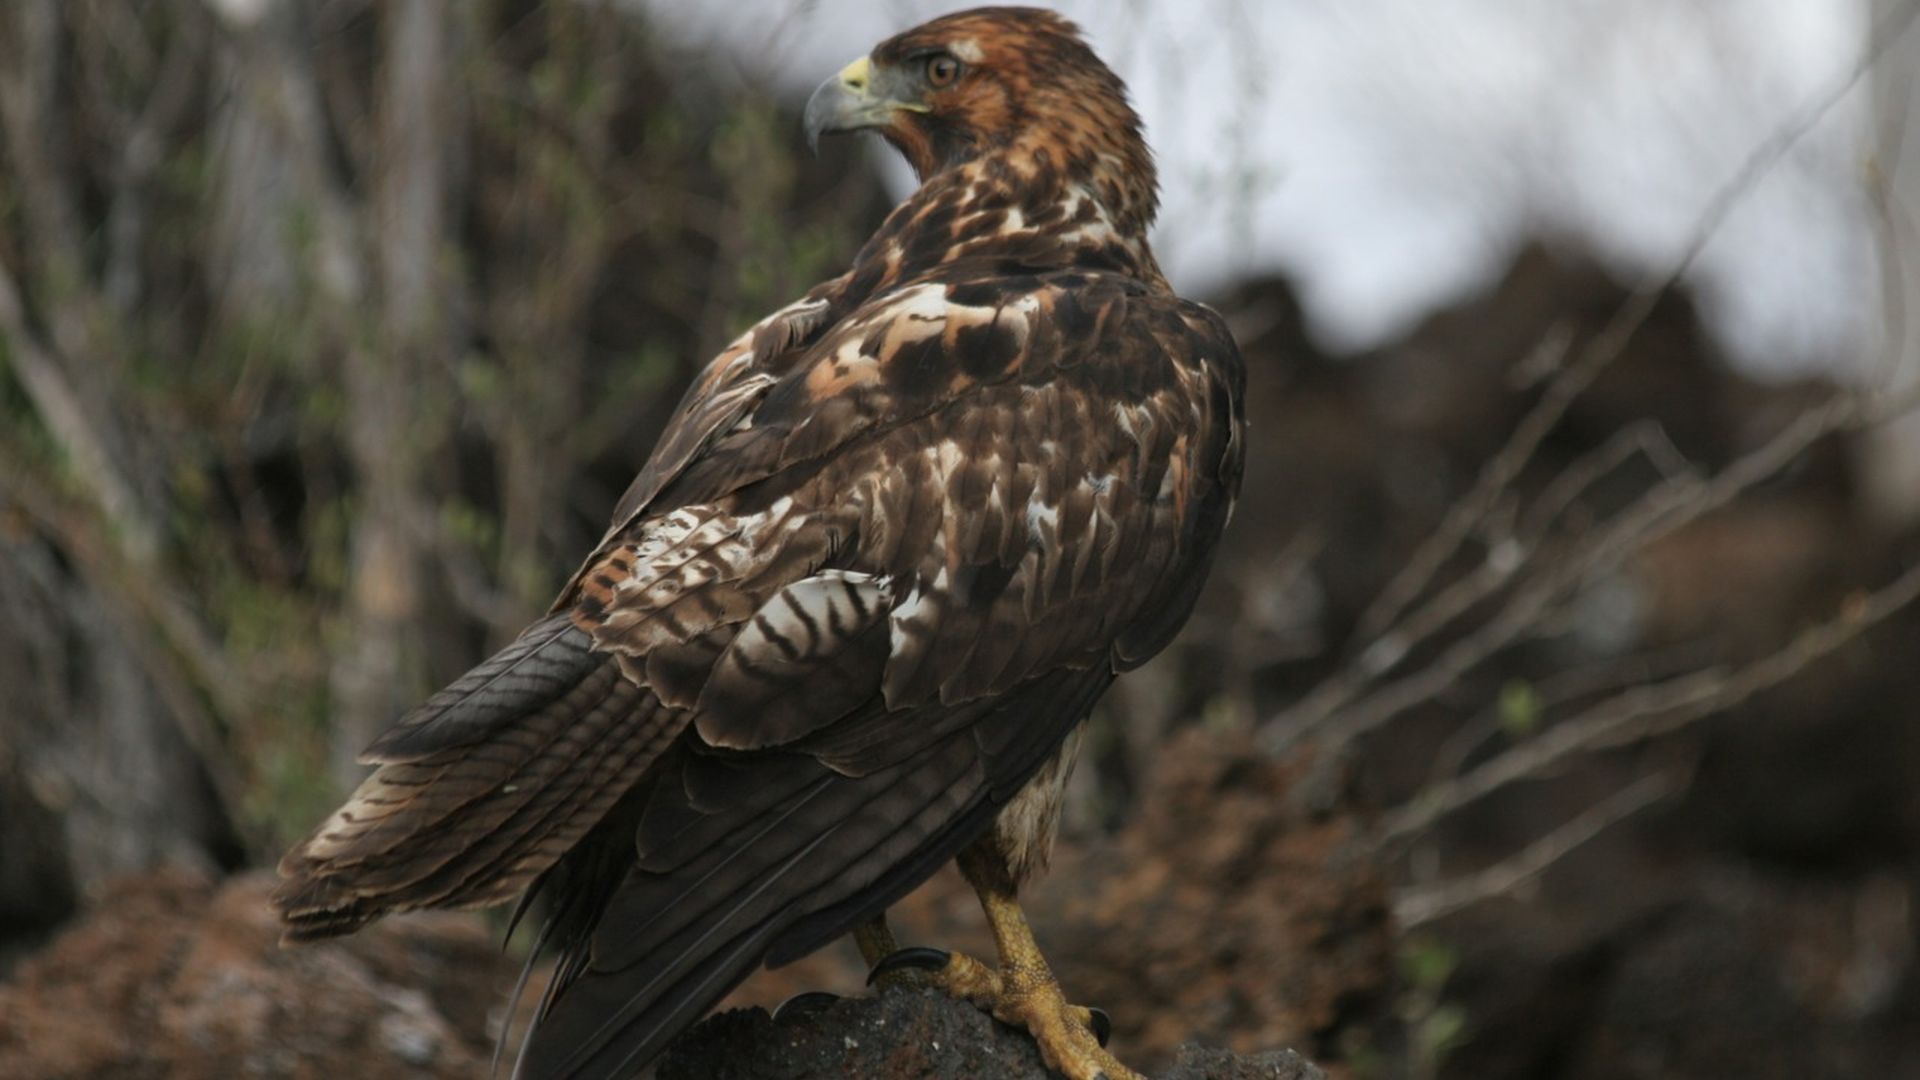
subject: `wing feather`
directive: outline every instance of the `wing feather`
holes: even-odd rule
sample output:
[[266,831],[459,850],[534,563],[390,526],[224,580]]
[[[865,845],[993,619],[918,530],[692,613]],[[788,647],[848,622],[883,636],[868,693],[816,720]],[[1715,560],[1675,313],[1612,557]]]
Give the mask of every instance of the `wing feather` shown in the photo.
[[[1110,673],[1095,671],[1048,676],[1004,702],[970,704],[968,723],[926,725],[948,732],[883,769],[852,776],[798,760],[790,766],[809,777],[787,800],[757,811],[748,792],[704,823],[698,857],[661,872],[637,868],[626,875],[592,938],[591,957],[532,1035],[526,1059],[530,1076],[615,1076],[614,1067],[651,1058],[687,1018],[699,1015],[765,958],[783,962],[804,954],[910,890],[973,838],[998,808],[997,786],[1017,787],[1052,751],[1072,721],[1110,681]],[[688,751],[663,760],[660,784],[696,784],[674,771],[711,769],[716,759]],[[1018,736],[981,741],[974,732],[982,724],[1018,730]],[[636,834],[641,852],[653,852],[654,838],[642,827]],[[759,951],[732,948],[741,940],[754,940]],[[944,713],[950,708],[936,703],[924,709]],[[1004,744],[996,757],[988,744]]]
[[341,932],[391,909],[500,901],[534,880],[556,900],[545,932],[562,956],[522,1065],[531,1076],[605,1076],[643,1060],[759,963],[796,957],[896,899],[978,835],[1060,747],[1116,673],[1159,650],[1186,617],[1239,478],[1239,358],[1218,319],[1136,279],[1100,272],[1008,274],[1003,267],[962,267],[864,302],[830,281],[734,341],[693,383],[601,543],[562,592],[551,617],[402,720],[367,751],[379,767],[349,804],[288,858],[280,902],[295,938]]
[[[698,641],[677,681],[700,690],[682,701],[696,716],[610,819],[620,823],[579,858],[605,862],[607,849],[632,853],[618,876],[603,875],[588,914],[569,916],[562,981],[526,1055],[531,1076],[587,1076],[646,1058],[760,961],[798,956],[900,896],[976,836],[1057,750],[1117,672],[1160,648],[1190,609],[1216,529],[1238,486],[1238,358],[1223,330],[1202,311],[1122,278],[1085,274],[984,279],[901,291],[832,325],[649,497],[655,504],[609,536],[602,559],[643,545],[664,514],[727,522],[738,547],[727,558],[677,564],[678,588],[624,586],[619,565],[585,574],[575,621],[634,678],[663,680],[647,657]],[[688,598],[723,586],[731,601],[683,615]]]
[[586,674],[605,660],[589,654],[590,639],[563,617],[552,617],[534,625],[509,646],[412,710],[374,741],[359,757],[363,764],[393,764],[411,761],[477,741],[516,717],[537,711],[574,688]]

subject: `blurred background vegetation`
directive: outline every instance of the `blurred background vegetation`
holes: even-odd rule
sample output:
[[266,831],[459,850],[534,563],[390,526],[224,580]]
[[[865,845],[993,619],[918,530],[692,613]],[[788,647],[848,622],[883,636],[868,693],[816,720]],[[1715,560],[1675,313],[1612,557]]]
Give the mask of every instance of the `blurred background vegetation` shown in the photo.
[[1,12],[0,439],[6,558],[1,561],[10,768],[62,774],[48,810],[84,837],[110,817],[126,848],[60,870],[62,843],[17,807],[7,850],[45,849],[44,895],[13,911],[56,918],[81,882],[197,848],[230,865],[267,854],[306,828],[357,775],[352,755],[396,713],[525,625],[594,540],[696,362],[713,343],[844,265],[879,206],[875,185],[835,163],[802,166],[797,132],[761,95],[693,79],[653,54],[643,23],[600,5],[240,5],[32,2]]
[[[1213,585],[1183,641],[1103,704],[1074,792],[1065,864],[1037,901],[1065,973],[1150,1055],[1192,1036],[1253,1048],[1290,1042],[1363,1076],[1892,1076],[1920,1066],[1920,988],[1913,948],[1920,866],[1920,699],[1916,500],[1872,494],[1913,445],[1875,442],[1909,399],[1831,375],[1759,380],[1728,364],[1686,290],[1662,272],[1623,282],[1565,237],[1526,244],[1494,284],[1361,355],[1333,355],[1312,336],[1287,280],[1249,280],[1214,296],[1248,352],[1253,430],[1249,485]],[[692,370],[740,327],[842,267],[891,201],[856,145],[806,155],[790,104],[614,4],[517,0],[10,0],[0,7],[0,965],[113,898],[123,875],[186,865],[211,878],[265,866],[361,775],[352,757],[384,724],[525,626],[597,537]],[[938,882],[908,920],[943,941],[965,933]]]

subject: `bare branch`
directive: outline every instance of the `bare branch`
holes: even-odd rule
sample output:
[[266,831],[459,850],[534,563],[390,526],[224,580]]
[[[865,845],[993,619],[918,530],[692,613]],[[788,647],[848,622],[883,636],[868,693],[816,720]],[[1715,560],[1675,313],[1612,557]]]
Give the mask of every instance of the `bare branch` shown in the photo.
[[1537,544],[1566,512],[1600,481],[1637,457],[1645,458],[1668,481],[1696,481],[1700,479],[1700,469],[1674,445],[1662,425],[1651,419],[1641,419],[1620,429],[1601,447],[1570,465],[1543,490],[1519,526],[1520,539],[1530,548]]
[[1633,552],[1727,504],[1751,488],[1782,471],[1817,440],[1860,423],[1863,409],[1857,395],[1842,393],[1802,413],[1766,443],[1726,467],[1708,482],[1682,476],[1653,486],[1633,504],[1571,547],[1557,553],[1538,574],[1521,584],[1500,611],[1456,640],[1427,666],[1382,686],[1324,725],[1323,739],[1334,749],[1372,731],[1438,692],[1531,630],[1572,589],[1598,571],[1619,563]]
[[[1531,684],[1534,715],[1545,715],[1582,699],[1698,669],[1710,654],[1708,644],[1701,641],[1690,641],[1596,664],[1556,671]],[[1428,774],[1430,783],[1461,772],[1473,752],[1507,729],[1499,702],[1487,705],[1474,719],[1460,726],[1435,750]]]
[[[0,505],[17,506],[58,540],[62,555],[71,560],[117,623],[187,743],[198,756],[225,807],[231,812],[243,805],[246,771],[221,736],[214,715],[240,718],[249,715],[248,683],[226,662],[224,653],[178,598],[150,572],[127,563],[101,535],[91,515],[76,510],[38,482],[23,468],[0,470]],[[141,631],[144,625],[160,631],[157,636]],[[19,454],[6,455],[18,463]]]
[[1916,565],[1874,592],[1849,598],[1836,616],[1801,633],[1791,643],[1762,658],[1731,671],[1711,668],[1624,691],[1592,706],[1568,720],[1456,777],[1426,787],[1414,801],[1385,815],[1375,833],[1381,843],[1394,842],[1424,830],[1441,817],[1466,804],[1517,781],[1541,775],[1575,755],[1635,742],[1678,728],[1723,711],[1789,679],[1920,599],[1920,565]]
[[[1698,482],[1697,469],[1674,447],[1658,424],[1647,419],[1622,428],[1605,444],[1567,466],[1526,512],[1519,528],[1501,529],[1507,538],[1494,544],[1481,564],[1412,611],[1362,655],[1360,667],[1373,673],[1388,670],[1410,651],[1436,638],[1448,626],[1519,578],[1540,552],[1549,528],[1595,484],[1637,456],[1643,456],[1671,482]],[[1492,508],[1496,512],[1510,500],[1503,500]]]
[[1681,791],[1685,785],[1681,779],[1665,774],[1652,774],[1626,786],[1513,855],[1478,871],[1431,885],[1399,890],[1393,901],[1393,910],[1401,931],[1410,930],[1486,900],[1510,894],[1534,880],[1561,859],[1610,828],[1646,808]]
[[8,346],[5,354],[42,423],[71,462],[73,475],[81,482],[107,519],[112,522],[127,552],[138,562],[151,562],[158,550],[158,531],[149,520],[134,489],[119,468],[105,436],[90,415],[92,411],[68,376],[66,368],[30,329],[20,293],[4,264],[0,264],[0,337]]
[[[83,232],[69,192],[75,187],[59,168],[66,139],[51,120],[61,116],[57,102],[60,8],[43,0],[19,4],[0,18],[0,155],[19,194],[26,241],[45,272],[23,283],[0,265],[0,327],[33,405],[115,527],[126,554],[138,561],[150,561],[158,551],[161,529],[153,495],[158,486],[142,469],[134,430],[118,407],[108,375],[117,357],[102,341],[102,305],[86,280]],[[41,303],[30,318],[28,288]]]
[[[1877,60],[1906,31],[1920,6],[1909,2],[1874,28],[1865,52],[1851,70],[1754,151],[1716,193],[1668,267],[1635,290],[1570,365],[1560,370],[1511,434],[1503,447],[1485,463],[1472,488],[1459,500],[1362,617],[1355,634],[1358,641],[1394,640],[1391,648],[1371,649],[1269,722],[1272,740],[1285,746],[1360,698],[1374,681],[1396,667],[1412,652],[1411,643],[1396,633],[1396,624],[1470,537],[1476,534],[1571,406],[1622,353],[1664,297],[1687,272],[1734,208],[1873,68]],[[1349,726],[1357,731],[1369,729],[1379,721],[1367,720]],[[1488,585],[1485,578],[1462,596]],[[1422,686],[1446,681],[1424,678]]]

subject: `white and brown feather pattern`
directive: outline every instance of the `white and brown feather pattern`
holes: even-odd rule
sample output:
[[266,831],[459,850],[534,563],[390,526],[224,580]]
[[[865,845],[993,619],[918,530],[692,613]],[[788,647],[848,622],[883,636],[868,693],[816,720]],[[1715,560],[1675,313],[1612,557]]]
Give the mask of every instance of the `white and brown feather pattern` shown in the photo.
[[715,662],[696,707],[701,735],[709,745],[733,750],[751,750],[789,744],[840,718],[871,699],[876,680],[890,653],[884,624],[892,598],[889,578],[859,571],[829,569],[783,587],[761,606]]
[[1115,79],[1049,15],[1003,9],[959,17],[986,57],[1009,56],[991,35],[1010,32],[1032,51],[981,114],[1012,125],[994,154],[950,156],[931,129],[904,146],[927,182],[889,217],[848,269],[739,335],[696,376],[598,546],[558,596],[549,619],[405,719],[369,751],[379,769],[283,866],[289,879],[277,897],[294,938],[344,933],[388,910],[500,901],[537,880],[555,901],[551,938],[564,954],[523,1069],[533,1076],[626,1076],[761,960],[796,957],[889,903],[973,840],[992,831],[1017,880],[1045,864],[1080,721],[1115,676],[1160,651],[1188,616],[1240,480],[1242,374],[1235,345],[1218,316],[1172,295],[1145,242],[1154,203],[1152,165]]
[[1085,729],[1076,727],[1057,751],[997,815],[994,826],[996,846],[1006,859],[1007,867],[1014,880],[1025,881],[1041,873],[1049,864],[1060,821],[1066,787],[1080,754]]
[[342,933],[386,911],[493,904],[512,898],[581,841],[686,722],[660,707],[603,659],[564,693],[500,729],[476,736],[477,741],[379,767],[338,811],[281,862],[289,881],[277,896],[293,940]]
[[560,592],[552,610],[558,612],[573,604],[586,577],[601,563],[613,545],[640,520],[660,493],[720,434],[752,427],[752,410],[781,374],[831,322],[833,309],[847,287],[845,275],[822,283],[799,300],[771,314],[742,333],[709,362],[687,390],[653,453],[615,507],[613,520],[599,547]]
[[[744,751],[790,744],[861,709],[954,705],[1004,691],[1057,665],[1105,664],[1124,628],[1144,614],[1176,626],[1184,611],[1161,615],[1191,530],[1182,520],[1196,496],[1221,503],[1233,478],[1227,443],[1195,439],[1194,430],[1219,421],[1219,374],[1204,364],[1168,371],[1163,355],[1127,357],[1149,333],[1126,340],[1138,292],[1094,275],[1072,274],[1007,290],[968,281],[921,284],[825,331],[762,329],[759,335],[817,336],[808,358],[787,358],[777,374],[741,342],[718,362],[710,397],[682,406],[690,417],[724,416],[679,474],[657,482],[655,495],[679,483],[704,501],[635,512],[576,578],[565,620],[589,636],[598,670],[569,688],[564,673],[468,677],[489,690],[468,713],[479,718],[525,711],[546,694],[565,728],[542,730],[540,708],[479,746],[417,749],[379,770],[289,867],[324,887],[288,908],[312,913],[315,934],[389,908],[498,900],[523,886],[583,835],[646,764],[689,724],[710,747]],[[1010,817],[1051,829],[1038,792]],[[1145,359],[1161,367],[1157,374],[1126,370]],[[1021,850],[1045,851],[1046,838],[1035,834]],[[441,716],[438,737],[460,729]],[[596,694],[617,706],[582,705]]]

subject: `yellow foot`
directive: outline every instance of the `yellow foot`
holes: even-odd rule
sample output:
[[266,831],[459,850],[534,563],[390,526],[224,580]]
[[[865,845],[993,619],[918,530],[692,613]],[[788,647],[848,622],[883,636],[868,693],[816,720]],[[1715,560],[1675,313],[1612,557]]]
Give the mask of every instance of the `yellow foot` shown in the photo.
[[930,948],[918,947],[899,950],[881,960],[872,970],[868,982],[931,986],[977,1006],[1004,1023],[1025,1029],[1034,1039],[1048,1067],[1072,1080],[1144,1080],[1104,1049],[1112,1028],[1105,1011],[1069,1004],[1048,969],[1017,968],[999,971],[972,957]]

